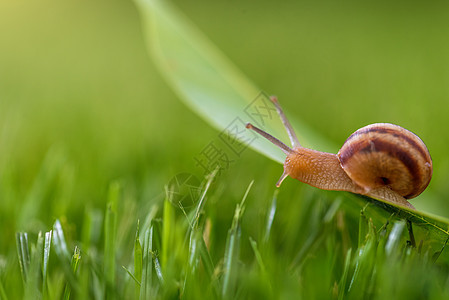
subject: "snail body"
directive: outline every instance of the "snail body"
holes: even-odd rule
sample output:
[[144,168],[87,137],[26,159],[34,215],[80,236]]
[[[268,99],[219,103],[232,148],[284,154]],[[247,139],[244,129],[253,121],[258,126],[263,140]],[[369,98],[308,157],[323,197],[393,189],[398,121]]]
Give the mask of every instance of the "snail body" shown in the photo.
[[428,185],[432,176],[432,161],[428,149],[420,138],[413,133],[397,125],[386,123],[379,123],[368,125],[359,129],[349,136],[337,154],[322,152],[302,147],[276,99],[271,97],[286,128],[292,143],[292,149],[267,133],[248,123],[247,128],[254,130],[281,148],[287,156],[284,165],[284,171],[277,184],[278,188],[287,175],[302,182],[321,189],[345,191],[368,196],[414,209],[407,200],[415,197],[422,193]]

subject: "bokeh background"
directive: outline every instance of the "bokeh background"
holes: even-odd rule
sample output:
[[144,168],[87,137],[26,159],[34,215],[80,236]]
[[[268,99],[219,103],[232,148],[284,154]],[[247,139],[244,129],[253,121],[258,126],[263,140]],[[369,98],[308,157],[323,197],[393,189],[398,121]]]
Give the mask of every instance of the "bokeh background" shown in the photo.
[[[112,180],[123,180],[131,190],[138,206],[164,194],[164,185],[179,172],[190,172],[202,179],[202,169],[195,165],[194,158],[218,133],[180,101],[160,76],[147,51],[136,5],[130,1],[53,1],[7,1],[0,1],[0,214],[4,242],[13,241],[15,230],[48,229],[57,217],[65,216],[69,224],[79,225],[86,207],[104,208],[107,185]],[[449,161],[447,153],[449,146],[449,3],[445,1],[378,1],[374,2],[346,1],[285,1],[281,3],[245,1],[174,1],[175,5],[190,19],[262,90],[278,96],[288,114],[302,120],[336,145],[340,145],[356,129],[373,122],[393,122],[415,131],[426,143],[434,160],[434,177],[427,191],[412,203],[418,208],[449,217],[448,195]],[[257,188],[271,191],[281,172],[281,166],[252,151],[247,151],[218,179],[226,183],[227,203],[220,203],[223,213],[232,219],[233,209],[251,179],[263,184]],[[51,163],[64,166],[57,179],[58,193],[51,190],[41,192],[49,200],[36,203],[36,213],[29,212],[24,220],[21,208],[29,200],[38,177]],[[287,179],[285,189],[293,189],[298,183]]]

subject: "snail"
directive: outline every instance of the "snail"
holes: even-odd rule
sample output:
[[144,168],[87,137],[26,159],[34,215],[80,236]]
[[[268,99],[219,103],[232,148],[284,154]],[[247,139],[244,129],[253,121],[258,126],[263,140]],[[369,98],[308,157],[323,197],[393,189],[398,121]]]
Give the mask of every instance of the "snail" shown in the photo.
[[306,148],[301,146],[295,133],[278,102],[276,97],[271,97],[292,144],[292,149],[271,135],[249,123],[246,124],[246,128],[251,129],[266,138],[281,149],[287,155],[284,165],[284,171],[276,185],[278,188],[284,179],[289,176],[302,182],[321,189],[345,191],[363,195],[412,209],[415,208],[406,200],[416,197],[426,189],[432,177],[432,161],[427,147],[417,135],[397,125],[386,123],[379,123],[368,125],[359,129],[349,136],[337,154],[322,152]]

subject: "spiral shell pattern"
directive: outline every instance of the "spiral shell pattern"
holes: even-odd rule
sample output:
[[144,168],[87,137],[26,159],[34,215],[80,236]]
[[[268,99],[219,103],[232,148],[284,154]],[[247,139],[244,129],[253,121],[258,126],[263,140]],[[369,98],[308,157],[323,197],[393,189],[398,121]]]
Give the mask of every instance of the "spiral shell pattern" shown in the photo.
[[426,146],[418,136],[411,132],[397,125],[386,123],[376,123],[361,128],[352,134],[345,142],[337,155],[343,169],[354,182],[367,192],[377,187],[387,186],[407,199],[413,198],[419,195],[428,185],[432,176],[432,160]]

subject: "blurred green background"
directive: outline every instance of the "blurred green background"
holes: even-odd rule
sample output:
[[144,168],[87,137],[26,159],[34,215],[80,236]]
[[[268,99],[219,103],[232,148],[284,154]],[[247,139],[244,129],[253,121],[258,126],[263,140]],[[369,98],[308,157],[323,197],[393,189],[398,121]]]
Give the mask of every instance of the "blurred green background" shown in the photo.
[[[107,185],[111,180],[120,179],[133,189],[137,202],[143,205],[150,199],[163,195],[164,185],[179,172],[191,172],[201,178],[202,172],[193,159],[218,133],[185,106],[164,82],[147,53],[138,12],[132,1],[0,1],[0,222],[5,232],[2,240],[12,240],[15,230],[48,230],[56,217],[65,216],[69,222],[78,225],[86,207],[103,208]],[[356,1],[286,1],[282,3],[245,1],[210,2],[206,1],[175,1],[176,5],[252,80],[264,91],[278,96],[287,113],[304,121],[336,145],[340,145],[356,129],[373,122],[393,122],[414,131],[426,142],[434,161],[434,176],[427,191],[412,203],[418,208],[449,217],[448,195],[449,161],[446,150],[449,145],[449,3],[445,1],[360,2]],[[281,166],[252,151],[247,151],[220,178],[229,188],[226,192],[231,199],[240,200],[244,189],[253,177],[271,191],[281,172]],[[36,204],[36,212],[30,212],[28,220],[18,220],[23,204],[31,199],[33,184],[44,164],[52,164],[52,160],[63,161],[65,168],[57,178],[60,194],[44,190],[49,201]],[[230,220],[236,202],[220,203]],[[299,183],[287,179],[285,186],[290,189]]]

